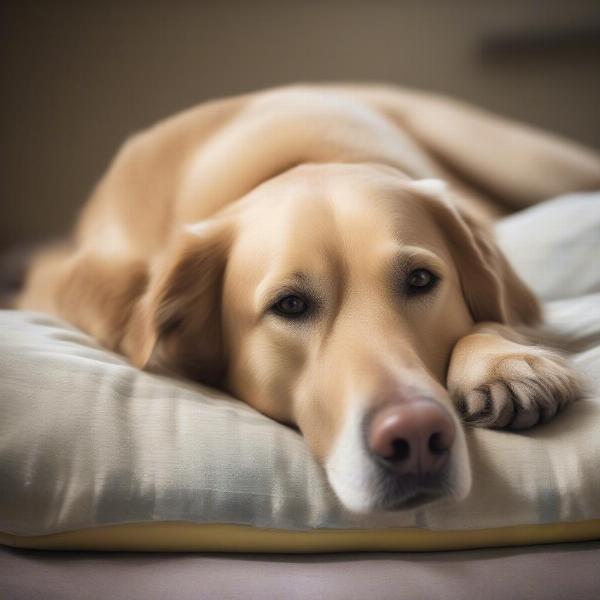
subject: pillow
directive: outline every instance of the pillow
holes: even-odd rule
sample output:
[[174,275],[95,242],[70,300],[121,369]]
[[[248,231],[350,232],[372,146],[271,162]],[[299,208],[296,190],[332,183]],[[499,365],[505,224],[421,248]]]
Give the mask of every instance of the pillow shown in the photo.
[[496,227],[496,235],[500,245],[522,278],[529,283],[539,296],[547,301],[575,297],[600,291],[600,270],[597,265],[600,255],[600,193],[572,194],[540,204],[501,220]]
[[[600,344],[577,354],[573,361],[589,377],[593,398],[581,400],[552,422],[524,434],[469,428],[467,437],[474,479],[471,495],[461,503],[449,501],[402,512],[363,516],[344,510],[297,432],[273,421],[243,403],[208,388],[139,371],[72,326],[46,315],[19,311],[0,311],[0,543],[21,547],[73,549],[266,551],[429,550],[600,538],[600,436]],[[595,265],[556,257],[594,247],[600,236],[590,223],[600,224],[600,197],[589,194],[551,202],[509,218],[499,226],[500,237],[516,266],[535,289],[551,298],[565,295],[565,288],[580,294],[599,288],[600,274]],[[549,302],[546,309],[551,325],[575,337],[600,336],[600,292]],[[586,210],[583,224],[573,218],[568,229],[552,229],[553,242],[540,233],[534,240],[531,230],[548,231],[547,224],[562,221],[567,211],[580,215]],[[546,266],[554,256],[558,285],[553,287],[554,270]],[[530,252],[536,242],[546,255]],[[572,287],[565,284],[582,271]],[[573,249],[565,240],[577,240]]]

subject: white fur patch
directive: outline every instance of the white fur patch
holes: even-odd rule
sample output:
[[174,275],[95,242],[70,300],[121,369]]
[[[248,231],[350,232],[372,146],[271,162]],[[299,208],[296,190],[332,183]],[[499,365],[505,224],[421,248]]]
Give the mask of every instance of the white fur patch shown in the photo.
[[356,397],[350,398],[349,407],[341,431],[326,462],[325,468],[330,483],[338,497],[349,510],[357,512],[368,512],[374,503],[375,483],[375,467],[366,452],[361,435],[361,426],[365,408]]

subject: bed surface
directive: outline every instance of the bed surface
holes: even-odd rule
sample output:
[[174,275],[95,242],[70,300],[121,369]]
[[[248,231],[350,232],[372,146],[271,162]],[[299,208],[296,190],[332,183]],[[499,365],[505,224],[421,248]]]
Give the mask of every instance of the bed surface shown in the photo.
[[184,553],[169,554],[27,551],[0,547],[0,598],[8,600],[99,600],[122,598],[129,600],[215,600],[237,598],[248,600],[286,599],[367,600],[405,600],[428,599],[461,600],[467,598],[491,600],[597,600],[600,588],[600,542],[512,548],[430,553],[368,553],[296,555],[241,555]]

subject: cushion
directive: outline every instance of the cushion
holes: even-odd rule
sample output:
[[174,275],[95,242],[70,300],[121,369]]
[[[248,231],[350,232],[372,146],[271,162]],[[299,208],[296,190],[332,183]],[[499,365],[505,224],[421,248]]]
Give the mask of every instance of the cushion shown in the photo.
[[[0,543],[23,547],[146,550],[205,550],[290,552],[356,550],[431,550],[600,538],[600,435],[600,341],[575,355],[573,361],[588,377],[592,393],[547,425],[519,433],[468,428],[467,439],[473,467],[473,490],[463,503],[448,501],[407,511],[375,515],[358,515],[345,511],[329,487],[324,474],[296,431],[274,422],[243,403],[206,387],[139,371],[71,325],[46,315],[20,311],[0,311]],[[600,256],[600,194],[580,194],[549,202],[509,218],[498,226],[499,239],[522,276],[545,298],[550,325],[574,337],[600,339],[600,271],[590,256]]]
[[496,233],[499,243],[517,271],[532,287],[541,298],[547,301],[582,296],[600,291],[600,270],[597,265],[600,254],[600,193],[572,194],[540,204],[501,220],[496,227]]

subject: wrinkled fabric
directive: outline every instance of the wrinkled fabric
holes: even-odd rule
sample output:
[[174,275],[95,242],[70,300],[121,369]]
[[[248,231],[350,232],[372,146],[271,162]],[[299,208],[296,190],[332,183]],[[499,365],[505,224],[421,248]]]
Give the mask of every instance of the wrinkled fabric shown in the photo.
[[600,292],[600,252],[600,194],[582,194],[553,201],[507,219],[497,227],[500,240],[518,271],[543,298],[558,299],[545,305],[549,324],[580,339],[597,334],[597,344],[575,355],[574,362],[588,377],[591,393],[549,424],[525,433],[470,429],[466,432],[473,470],[473,491],[463,503],[450,501],[389,515],[356,516],[344,510],[329,487],[324,474],[297,432],[265,417],[243,403],[202,386],[141,372],[69,324],[45,315],[21,311],[0,311],[0,531],[16,535],[38,535],[118,523],[165,521],[244,524],[281,529],[413,527],[448,530],[475,529],[600,518]]

